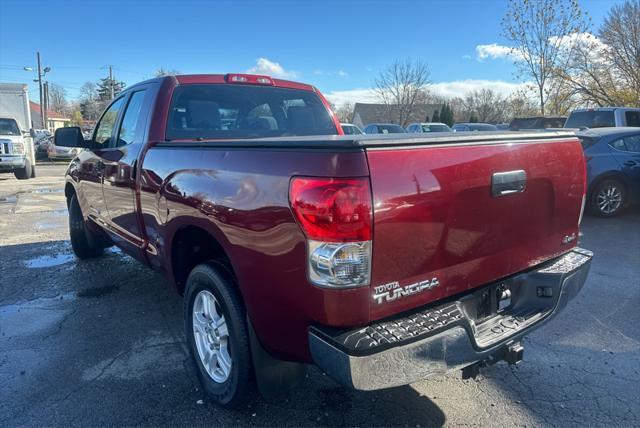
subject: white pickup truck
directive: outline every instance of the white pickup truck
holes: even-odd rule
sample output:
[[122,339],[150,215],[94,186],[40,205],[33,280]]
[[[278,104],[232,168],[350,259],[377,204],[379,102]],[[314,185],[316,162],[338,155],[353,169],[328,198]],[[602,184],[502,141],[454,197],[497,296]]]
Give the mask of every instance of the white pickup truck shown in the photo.
[[17,179],[27,179],[35,177],[35,153],[31,127],[31,120],[27,84],[0,83],[0,172],[13,172]]

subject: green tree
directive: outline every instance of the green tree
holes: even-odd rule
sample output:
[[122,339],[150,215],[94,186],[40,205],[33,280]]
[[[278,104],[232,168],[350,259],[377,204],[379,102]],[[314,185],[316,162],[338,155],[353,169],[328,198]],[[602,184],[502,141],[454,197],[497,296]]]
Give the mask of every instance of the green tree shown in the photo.
[[472,123],[478,123],[478,118],[474,115],[476,114],[471,114],[470,119],[469,117],[469,122]]
[[124,89],[126,85],[124,82],[118,81],[115,79],[111,79],[108,77],[99,80],[97,91],[99,100],[104,101],[112,99],[111,94],[111,88],[113,85],[113,93],[114,97],[118,94]]
[[440,114],[438,110],[435,110],[432,118],[433,122],[439,122],[441,121],[440,116]]
[[82,127],[83,123],[83,119],[81,111],[77,110],[72,113],[72,118],[70,123],[74,126]]
[[447,124],[449,126],[453,126],[454,122],[454,113],[452,108],[450,104],[446,102],[445,102],[442,107],[439,115],[440,117],[440,121],[443,123]]
[[176,75],[180,74],[180,72],[176,70],[165,69],[164,67],[161,67],[155,71],[155,77],[160,77],[167,76]]

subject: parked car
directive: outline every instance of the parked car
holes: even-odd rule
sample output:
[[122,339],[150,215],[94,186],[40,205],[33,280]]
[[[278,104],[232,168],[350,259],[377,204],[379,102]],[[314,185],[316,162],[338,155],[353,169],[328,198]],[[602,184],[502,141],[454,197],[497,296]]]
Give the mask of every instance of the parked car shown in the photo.
[[479,131],[483,132],[488,131],[498,131],[498,129],[495,125],[484,123],[457,123],[452,127],[453,132],[460,132]]
[[[84,140],[79,127],[59,128],[55,135],[55,146],[86,148],[69,165],[65,178],[71,245],[78,258],[96,257],[113,244],[143,263],[165,274],[184,299],[185,342],[204,391],[215,401],[230,408],[248,398],[255,378],[261,391],[280,391],[304,378],[306,365],[313,363],[341,384],[363,391],[403,385],[459,368],[472,377],[485,360],[518,362],[524,354],[520,339],[558,313],[581,290],[590,265],[591,253],[576,247],[584,189],[584,156],[578,139],[570,132],[523,135],[515,142],[509,134],[457,135],[384,138],[374,136],[326,138],[342,132],[322,95],[312,86],[262,76],[231,74],[167,76],[135,84],[118,95],[105,110],[90,141]],[[222,115],[234,122],[223,128]]]
[[44,136],[39,139],[34,143],[36,152],[36,159],[40,160],[48,158],[48,151],[49,145],[53,144],[53,135],[49,136]]
[[587,162],[587,173],[588,181],[587,204],[593,214],[605,217],[615,216],[628,205],[640,203],[640,128],[599,128],[578,132],[577,135],[581,140]]
[[527,130],[558,128],[563,128],[568,117],[548,117],[538,116],[536,117],[532,117],[514,118],[509,124],[508,129],[512,131]]
[[48,159],[53,160],[70,160],[75,158],[79,152],[83,149],[79,147],[64,147],[55,145],[55,141],[56,140],[52,139],[46,143],[46,150]]
[[363,134],[362,130],[358,127],[355,125],[346,123],[342,123],[340,124],[344,134],[347,135],[356,135]]
[[640,127],[640,108],[616,107],[603,107],[599,108],[581,109],[572,111],[564,125],[564,128],[590,128],[613,127]]
[[408,132],[404,128],[400,126],[395,124],[383,123],[373,123],[365,126],[363,130],[364,134],[385,134],[404,133]]
[[435,122],[428,122],[424,123],[416,123],[410,124],[407,128],[407,132],[412,133],[442,132],[452,132],[451,128],[447,125],[443,123]]

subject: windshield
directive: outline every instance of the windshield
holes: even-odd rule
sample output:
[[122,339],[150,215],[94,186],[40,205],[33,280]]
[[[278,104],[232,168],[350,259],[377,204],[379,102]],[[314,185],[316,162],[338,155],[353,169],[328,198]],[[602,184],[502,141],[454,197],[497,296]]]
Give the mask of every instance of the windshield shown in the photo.
[[188,139],[249,138],[310,135],[337,135],[337,130],[327,109],[319,98],[314,92],[265,86],[222,84],[199,84],[177,86],[173,93],[166,133],[166,139]]
[[394,133],[406,133],[405,129],[398,125],[386,124],[382,124],[384,125],[378,125],[379,131],[379,132],[383,134]]
[[0,118],[0,135],[20,135],[20,130],[17,123],[14,119]]
[[437,125],[433,124],[431,125],[423,125],[422,128],[423,132],[448,132],[452,130],[446,125]]
[[566,128],[585,128],[614,127],[615,125],[614,111],[610,110],[596,110],[592,111],[573,111],[570,115],[564,126]]

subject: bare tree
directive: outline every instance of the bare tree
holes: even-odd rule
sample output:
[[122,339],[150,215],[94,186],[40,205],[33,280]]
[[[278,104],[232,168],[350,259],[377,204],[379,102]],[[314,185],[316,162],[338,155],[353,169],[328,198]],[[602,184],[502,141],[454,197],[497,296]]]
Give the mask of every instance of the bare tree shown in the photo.
[[538,114],[538,110],[534,101],[524,89],[513,93],[507,98],[505,112],[506,120],[509,121],[514,118],[534,116]]
[[505,116],[507,101],[505,97],[490,89],[480,89],[467,93],[462,100],[462,105],[463,115],[470,117],[475,117],[479,122],[494,123],[500,123],[506,120]]
[[49,109],[57,112],[66,114],[68,111],[68,103],[66,97],[66,93],[65,89],[61,86],[53,83],[48,83],[48,91]]
[[397,60],[390,66],[381,72],[375,80],[373,90],[379,101],[387,107],[387,111],[390,121],[406,126],[419,104],[425,103],[428,93],[430,73],[427,64],[420,60],[404,59],[406,60]]
[[599,32],[600,39],[607,47],[604,52],[604,56],[613,67],[613,74],[620,84],[631,92],[632,103],[640,106],[640,0],[627,0],[623,5],[614,5],[609,12],[602,25]]
[[587,29],[586,18],[579,6],[578,0],[509,0],[508,10],[502,21],[504,36],[515,45],[512,52],[516,66],[521,76],[534,80],[539,100],[540,114],[545,115],[545,107],[550,94],[549,84],[557,69],[562,68],[561,60],[566,57],[563,54],[572,38]]
[[353,121],[354,109],[355,107],[353,103],[349,102],[343,104],[338,107],[333,107],[333,111],[338,118],[340,122],[345,123],[350,123]]

